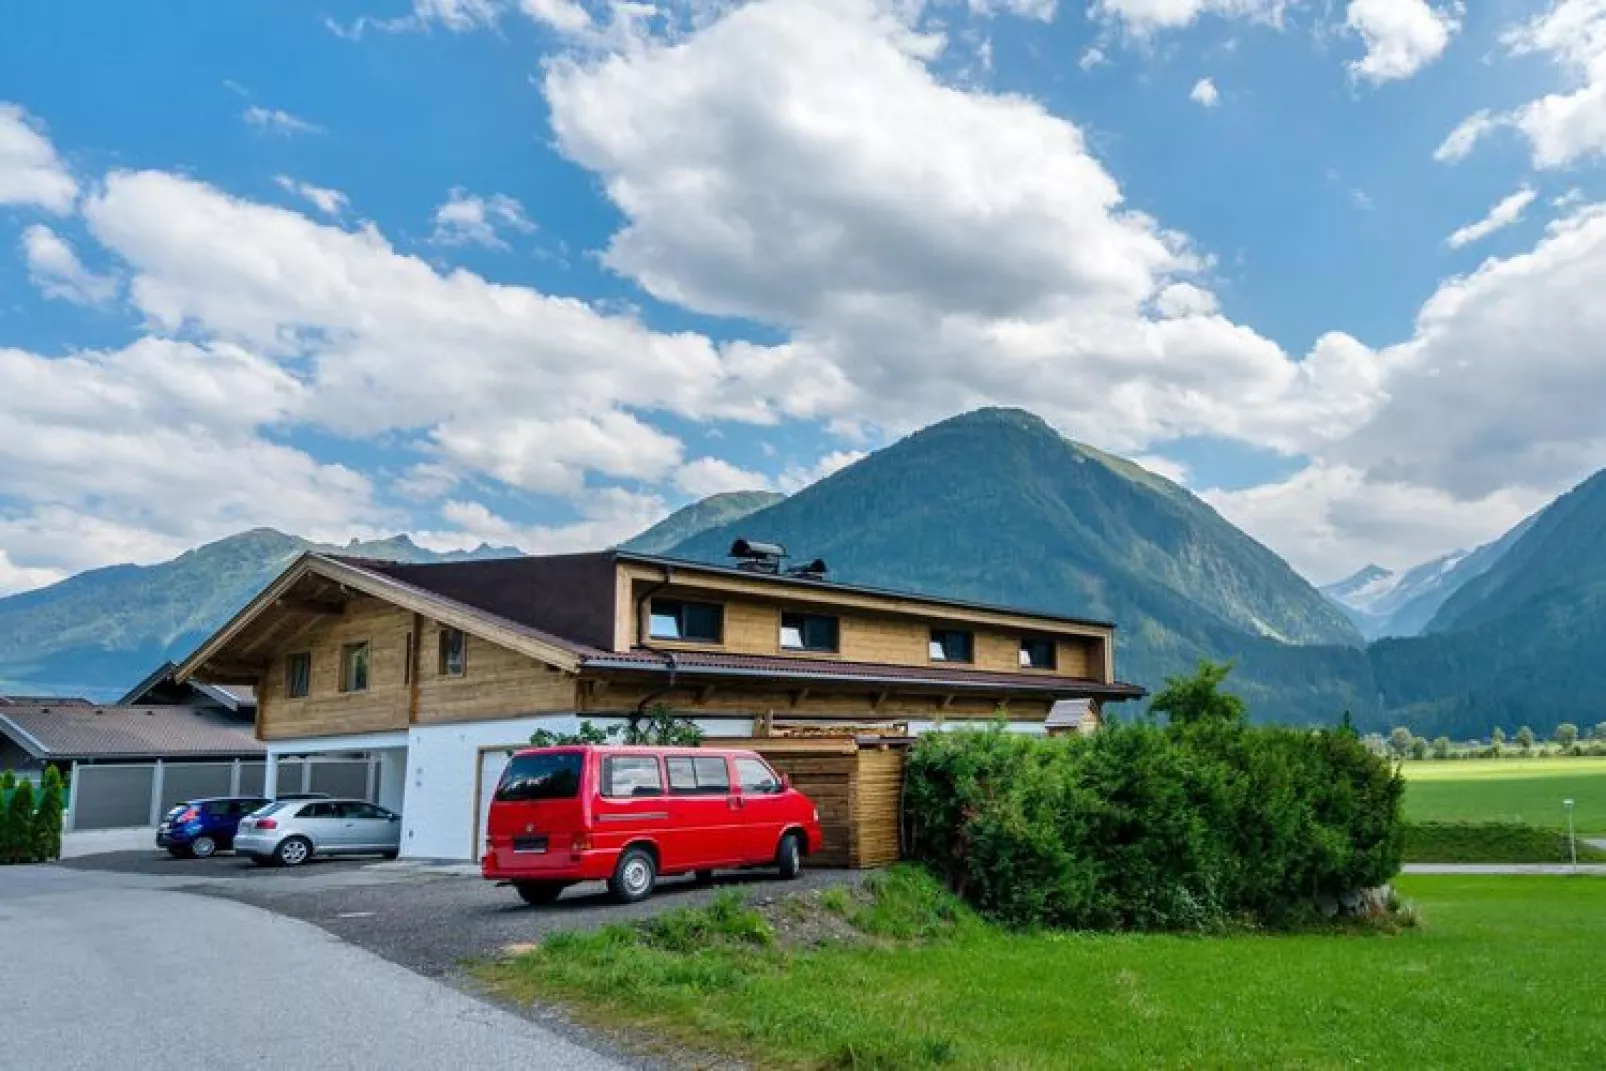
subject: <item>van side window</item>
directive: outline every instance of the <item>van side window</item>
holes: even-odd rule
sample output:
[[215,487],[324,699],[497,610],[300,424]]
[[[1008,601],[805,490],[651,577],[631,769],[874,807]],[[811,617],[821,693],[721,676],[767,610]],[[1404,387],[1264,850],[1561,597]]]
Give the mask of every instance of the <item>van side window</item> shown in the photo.
[[734,759],[742,792],[753,794],[774,794],[782,791],[780,780],[768,766],[759,759],[740,757]]
[[678,795],[725,795],[729,793],[730,783],[725,761],[722,757],[672,756],[665,759],[671,793]]
[[657,796],[663,794],[663,782],[657,758],[652,756],[615,756],[604,757],[602,775],[602,795],[609,797]]

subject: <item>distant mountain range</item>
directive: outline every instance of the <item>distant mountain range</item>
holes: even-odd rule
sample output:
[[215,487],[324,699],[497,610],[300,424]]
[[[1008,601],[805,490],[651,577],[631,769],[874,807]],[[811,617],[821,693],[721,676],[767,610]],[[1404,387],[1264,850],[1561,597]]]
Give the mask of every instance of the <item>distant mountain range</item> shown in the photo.
[[[766,491],[718,495],[685,508],[624,544],[634,550],[721,562],[736,535],[780,541],[797,557],[824,557],[834,578],[1117,621],[1120,676],[1153,688],[1203,657],[1236,661],[1235,684],[1259,719],[1331,724],[1347,709],[1367,729],[1406,724],[1424,735],[1474,736],[1527,723],[1541,733],[1562,720],[1589,725],[1606,719],[1606,474],[1596,476],[1492,544],[1396,574],[1373,566],[1319,593],[1281,560],[1183,488],[1138,466],[1066,439],[1033,415],[1013,410],[983,410],[946,420],[876,453],[787,498]],[[159,566],[98,569],[41,590],[0,600],[0,690],[114,695],[166,658],[182,656],[311,543],[259,529],[205,546]],[[365,556],[419,561],[516,554],[492,546],[457,555],[434,555],[401,538],[328,549]]]
[[416,546],[407,536],[337,546],[318,544],[269,529],[254,529],[193,550],[168,562],[151,566],[120,565],[89,571],[48,587],[0,599],[0,692],[23,691],[41,694],[81,694],[100,699],[112,699],[167,659],[184,655],[250,599],[298,555],[309,549],[390,560],[421,562],[518,555],[517,549],[483,546],[473,551],[438,554]]

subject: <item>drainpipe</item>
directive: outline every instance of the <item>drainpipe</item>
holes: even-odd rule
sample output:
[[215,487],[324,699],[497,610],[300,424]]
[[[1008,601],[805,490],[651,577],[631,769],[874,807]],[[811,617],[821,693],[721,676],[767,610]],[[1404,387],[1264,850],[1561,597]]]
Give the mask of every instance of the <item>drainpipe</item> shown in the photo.
[[653,596],[673,583],[674,571],[672,566],[666,564],[661,566],[663,573],[663,579],[645,591],[637,600],[635,606],[636,646],[660,656],[668,667],[669,675],[665,688],[648,693],[638,702],[632,722],[644,715],[647,706],[655,700],[672,692],[677,681],[678,667],[674,652],[649,645],[643,610]]

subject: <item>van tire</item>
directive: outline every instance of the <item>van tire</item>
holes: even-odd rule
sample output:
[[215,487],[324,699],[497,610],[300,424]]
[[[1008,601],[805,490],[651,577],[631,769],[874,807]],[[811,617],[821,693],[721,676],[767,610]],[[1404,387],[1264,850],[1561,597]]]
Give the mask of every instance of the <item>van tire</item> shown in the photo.
[[781,879],[790,880],[798,877],[802,868],[802,840],[796,832],[789,832],[782,837],[777,850],[776,863]]
[[567,886],[561,882],[535,881],[515,882],[514,887],[521,899],[530,906],[542,906],[549,905],[557,901]]
[[626,849],[619,858],[613,875],[608,882],[609,890],[616,900],[623,903],[634,903],[648,898],[654,890],[657,877],[657,865],[653,854],[643,846],[635,846]]

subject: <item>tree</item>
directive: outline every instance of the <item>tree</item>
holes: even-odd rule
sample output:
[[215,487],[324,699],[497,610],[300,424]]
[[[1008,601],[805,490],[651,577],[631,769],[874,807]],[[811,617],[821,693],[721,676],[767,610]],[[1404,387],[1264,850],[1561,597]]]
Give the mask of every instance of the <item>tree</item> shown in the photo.
[[23,863],[32,862],[34,858],[32,836],[35,809],[33,786],[30,780],[21,780],[11,794],[4,813],[4,831],[0,838],[4,845],[4,857],[0,862]]
[[1214,663],[1201,658],[1192,677],[1167,677],[1165,688],[1155,697],[1150,707],[1152,711],[1166,715],[1173,725],[1183,726],[1209,722],[1240,723],[1246,721],[1247,707],[1243,700],[1234,694],[1220,690],[1221,685],[1234,669],[1231,663]]
[[1497,726],[1493,728],[1491,735],[1491,742],[1498,747],[1506,742],[1506,734],[1501,727]]
[[1413,739],[1411,746],[1411,755],[1414,760],[1422,760],[1426,758],[1429,752],[1429,743],[1425,738],[1418,736]]
[[1592,737],[1595,741],[1602,742],[1606,742],[1606,722],[1600,722],[1593,728]]
[[1434,740],[1432,747],[1434,757],[1438,759],[1449,759],[1451,752],[1451,742],[1449,738],[1445,736],[1440,736]]
[[7,770],[0,774],[0,791],[8,792],[16,787],[17,779],[12,770]]
[[1415,735],[1407,727],[1399,726],[1392,730],[1389,737],[1390,746],[1395,755],[1402,758],[1409,754],[1416,739]]
[[64,804],[62,779],[58,770],[52,766],[46,768],[41,785],[41,794],[34,816],[32,831],[33,858],[38,861],[51,861],[59,858],[61,853],[62,828]]
[[1565,722],[1557,725],[1553,735],[1554,740],[1564,748],[1570,748],[1577,740],[1579,732],[1576,724]]
[[604,730],[587,719],[581,721],[576,733],[555,733],[540,728],[530,735],[530,744],[537,747],[591,745],[619,742],[630,745],[681,746],[693,747],[701,744],[703,733],[694,722],[678,715],[665,703],[652,704],[643,712],[631,715],[626,723],[613,725]]
[[1525,751],[1530,750],[1535,742],[1535,735],[1531,728],[1525,725],[1517,731],[1515,739],[1519,746]]

